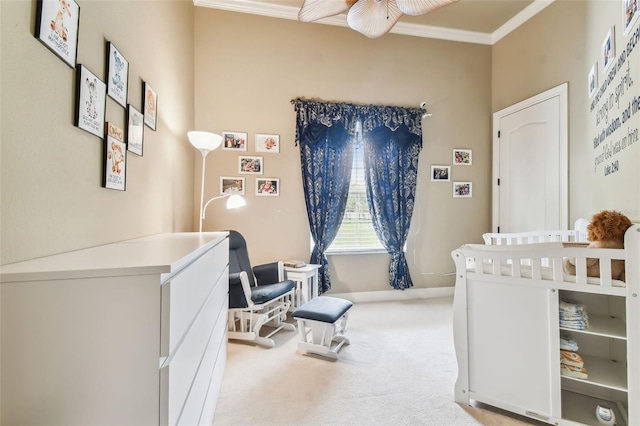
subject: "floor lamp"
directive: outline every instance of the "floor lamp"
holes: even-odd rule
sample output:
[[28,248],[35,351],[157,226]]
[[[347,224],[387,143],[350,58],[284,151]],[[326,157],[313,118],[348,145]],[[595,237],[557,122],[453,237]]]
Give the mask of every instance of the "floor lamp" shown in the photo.
[[205,218],[205,211],[209,203],[217,199],[228,197],[227,204],[227,209],[236,208],[246,205],[244,198],[237,194],[228,193],[220,196],[214,197],[209,200],[204,204],[205,167],[205,160],[207,155],[212,151],[218,148],[222,142],[222,136],[212,133],[201,131],[189,131],[187,135],[191,144],[202,153],[202,172],[199,217],[199,232],[202,232],[203,219]]

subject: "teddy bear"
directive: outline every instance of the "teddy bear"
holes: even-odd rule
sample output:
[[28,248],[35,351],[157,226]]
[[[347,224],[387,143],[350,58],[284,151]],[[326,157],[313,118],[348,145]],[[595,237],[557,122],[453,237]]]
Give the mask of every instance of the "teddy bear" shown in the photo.
[[[604,210],[594,214],[590,222],[587,227],[588,248],[616,248],[620,249],[624,248],[624,235],[627,229],[633,225],[630,219],[618,211]],[[613,279],[625,281],[625,269],[624,260],[612,260],[611,270]],[[587,276],[592,277],[600,277],[600,272],[599,259],[595,258],[587,258]],[[565,273],[572,275],[576,274],[574,258],[565,258],[563,261],[563,268]]]

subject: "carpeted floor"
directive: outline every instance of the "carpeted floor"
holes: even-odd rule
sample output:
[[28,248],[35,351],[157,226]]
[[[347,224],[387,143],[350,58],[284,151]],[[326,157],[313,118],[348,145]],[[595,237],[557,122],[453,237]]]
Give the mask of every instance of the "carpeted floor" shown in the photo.
[[268,349],[243,343],[229,342],[227,365],[214,421],[214,426],[233,425],[439,425],[523,425],[536,423],[507,416],[496,410],[474,407],[462,407],[453,401],[453,391],[457,370],[452,333],[452,298],[353,304],[346,334],[352,343],[343,347],[337,361],[296,353],[297,332],[281,331],[275,335],[276,347]]

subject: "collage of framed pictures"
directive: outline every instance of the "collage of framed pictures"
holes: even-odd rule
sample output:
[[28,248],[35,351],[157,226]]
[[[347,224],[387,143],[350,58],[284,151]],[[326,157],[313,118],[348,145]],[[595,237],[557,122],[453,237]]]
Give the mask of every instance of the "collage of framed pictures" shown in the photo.
[[[451,166],[447,165],[431,165],[431,182],[452,182],[452,175]],[[472,159],[472,149],[466,149],[454,148],[452,152],[452,162],[453,166],[470,166],[473,164]],[[472,198],[472,182],[465,182],[453,181],[453,198]]]
[[[143,156],[144,125],[155,131],[157,127],[158,107],[158,95],[148,82],[142,81],[141,111],[128,102],[129,76],[129,62],[112,41],[105,41],[105,54],[104,79],[84,65],[76,63],[79,40],[80,8],[77,0],[36,0],[36,13],[34,36],[38,40],[65,63],[75,71],[75,85],[74,126],[102,139],[105,147],[104,158],[103,187],[124,191],[126,187],[126,174],[127,152]],[[112,123],[105,123],[108,96],[124,109],[124,131]]]
[[[238,175],[263,175],[265,170],[265,157],[261,156],[249,155],[240,154],[237,158],[237,171]],[[223,140],[222,145],[222,150],[227,151],[249,152],[248,135],[246,132],[233,131],[222,131]],[[278,154],[280,151],[280,138],[278,134],[256,133],[254,149],[256,153]],[[261,177],[255,177],[254,195],[259,196],[280,196],[280,185],[279,178],[271,177],[267,178]],[[228,193],[232,191],[244,195],[246,182],[245,177],[240,177],[224,176],[220,178],[220,194]]]

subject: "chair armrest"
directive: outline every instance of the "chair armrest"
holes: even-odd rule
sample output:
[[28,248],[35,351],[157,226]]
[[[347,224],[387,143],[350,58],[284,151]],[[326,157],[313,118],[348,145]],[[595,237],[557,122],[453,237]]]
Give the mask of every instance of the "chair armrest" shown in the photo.
[[246,272],[243,271],[239,273],[229,273],[229,308],[246,308],[253,305],[251,297],[251,289]]
[[253,268],[253,272],[256,279],[256,285],[265,285],[272,284],[280,282],[284,280],[284,275],[283,262],[272,262],[266,264],[258,265]]

